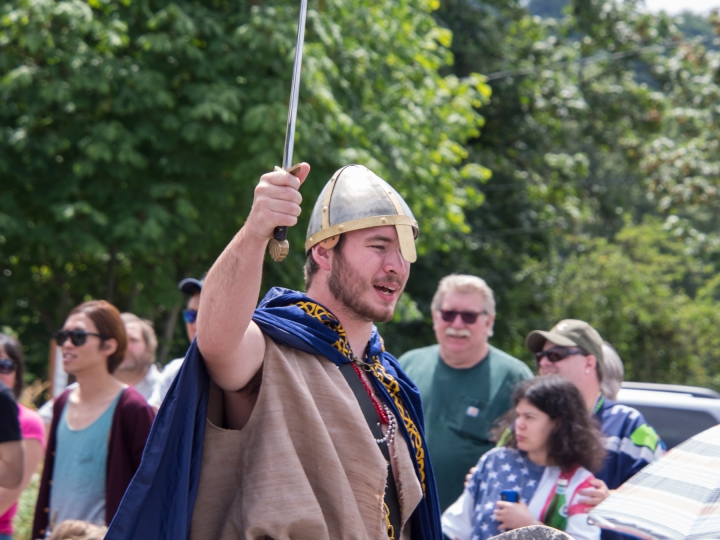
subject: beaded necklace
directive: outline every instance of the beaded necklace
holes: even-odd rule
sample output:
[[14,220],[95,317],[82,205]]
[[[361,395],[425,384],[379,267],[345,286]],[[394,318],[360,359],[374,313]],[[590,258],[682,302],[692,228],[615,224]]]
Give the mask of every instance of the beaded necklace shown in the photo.
[[385,404],[381,404],[368,384],[361,372],[361,368],[366,371],[371,372],[367,363],[354,356],[353,356],[351,365],[361,382],[371,401],[382,424],[388,426],[386,432],[383,437],[379,439],[375,439],[376,443],[381,444],[383,443],[392,444],[397,430],[397,423],[395,418],[389,408]]

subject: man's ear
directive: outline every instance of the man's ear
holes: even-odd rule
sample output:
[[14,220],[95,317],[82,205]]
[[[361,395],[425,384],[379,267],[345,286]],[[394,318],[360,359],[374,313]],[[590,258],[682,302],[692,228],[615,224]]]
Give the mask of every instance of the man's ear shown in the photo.
[[331,270],[332,249],[327,249],[320,244],[315,244],[317,245],[313,246],[311,252],[314,260],[322,270],[329,271]]
[[486,318],[487,320],[488,336],[491,337],[493,336],[494,330],[495,315],[488,315]]
[[591,372],[595,372],[597,363],[597,358],[593,355],[589,355],[585,357],[586,359],[586,370],[588,370]]

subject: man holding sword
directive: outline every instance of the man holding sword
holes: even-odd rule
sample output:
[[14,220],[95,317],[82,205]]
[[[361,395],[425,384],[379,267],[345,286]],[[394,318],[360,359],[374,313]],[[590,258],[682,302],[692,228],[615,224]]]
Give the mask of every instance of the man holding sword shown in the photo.
[[[271,289],[256,309],[265,250],[276,226],[294,226],[301,209],[300,187],[310,168],[302,163],[293,175],[283,170],[264,174],[257,185],[252,209],[244,225],[210,269],[203,287],[196,342],[191,347],[177,382],[160,411],[143,463],[106,538],[176,537],[162,534],[170,525],[159,516],[170,513],[187,523],[190,538],[360,539],[441,538],[436,490],[424,440],[422,415],[418,391],[386,349],[372,322],[390,320],[410,273],[410,263],[416,259],[417,223],[403,199],[391,186],[363,166],[351,165],[340,169],[327,184],[313,210],[306,240],[306,294],[279,288]],[[196,450],[171,473],[162,468],[175,457],[175,448],[195,445]],[[177,495],[183,488],[191,494],[175,506]]]
[[282,168],[262,176],[255,190],[252,208],[243,226],[207,273],[198,312],[197,335],[159,412],[140,467],[106,536],[106,540],[151,538],[317,540],[356,539],[440,539],[442,535],[435,482],[425,444],[419,392],[384,346],[373,322],[390,320],[408,279],[411,263],[415,261],[418,225],[405,201],[388,183],[364,167],[352,164],[336,171],[314,205],[306,237],[305,294],[287,289],[272,288],[258,306],[265,249],[280,263],[288,253],[287,227],[294,226],[301,211],[300,187],[311,169],[307,163],[291,166],[298,101],[307,0],[302,0]]

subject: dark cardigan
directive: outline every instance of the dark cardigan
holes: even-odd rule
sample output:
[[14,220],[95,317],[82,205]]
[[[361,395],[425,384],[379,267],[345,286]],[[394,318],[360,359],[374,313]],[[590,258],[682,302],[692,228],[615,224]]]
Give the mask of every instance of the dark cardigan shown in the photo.
[[[147,403],[143,396],[132,387],[128,387],[122,392],[113,416],[108,446],[108,456],[106,466],[106,493],[105,520],[108,525],[114,516],[125,492],[140,463],[145,444],[154,418],[154,411]],[[32,539],[44,539],[49,520],[49,508],[56,444],[56,434],[59,421],[71,390],[67,390],[55,400],[53,408],[53,420],[50,429],[43,470],[34,517]]]

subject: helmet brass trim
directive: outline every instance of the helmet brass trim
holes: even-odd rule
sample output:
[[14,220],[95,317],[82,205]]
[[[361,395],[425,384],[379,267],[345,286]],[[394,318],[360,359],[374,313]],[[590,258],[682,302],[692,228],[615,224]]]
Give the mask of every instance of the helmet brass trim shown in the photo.
[[[306,254],[316,243],[327,249],[335,248],[342,233],[373,227],[395,226],[403,258],[410,263],[415,262],[417,258],[415,240],[419,233],[418,224],[402,197],[386,182],[370,170],[360,165],[348,165],[336,171],[324,189],[321,199],[317,201],[312,213],[305,244]],[[364,193],[364,198],[359,199],[361,208],[365,200],[365,217],[359,217],[364,211],[356,211],[354,217],[352,211],[348,211],[348,206],[352,207],[352,203],[347,200],[348,189],[351,193],[355,187],[359,193]],[[338,223],[337,208],[333,206],[333,197],[337,195],[336,190],[341,179],[344,179],[339,213],[345,221]],[[367,207],[367,201],[378,197],[378,207],[383,209],[379,215],[372,215],[376,210]],[[350,177],[340,175],[350,169]],[[336,220],[336,224],[331,226],[332,219]],[[372,189],[368,183],[375,184]],[[316,232],[310,234],[311,229]]]
[[316,244],[321,242],[329,238],[343,233],[366,228],[396,225],[403,225],[411,227],[413,236],[413,241],[417,234],[417,223],[412,217],[404,215],[389,215],[385,216],[374,216],[357,219],[323,229],[306,240],[305,246],[305,250],[308,251]]

